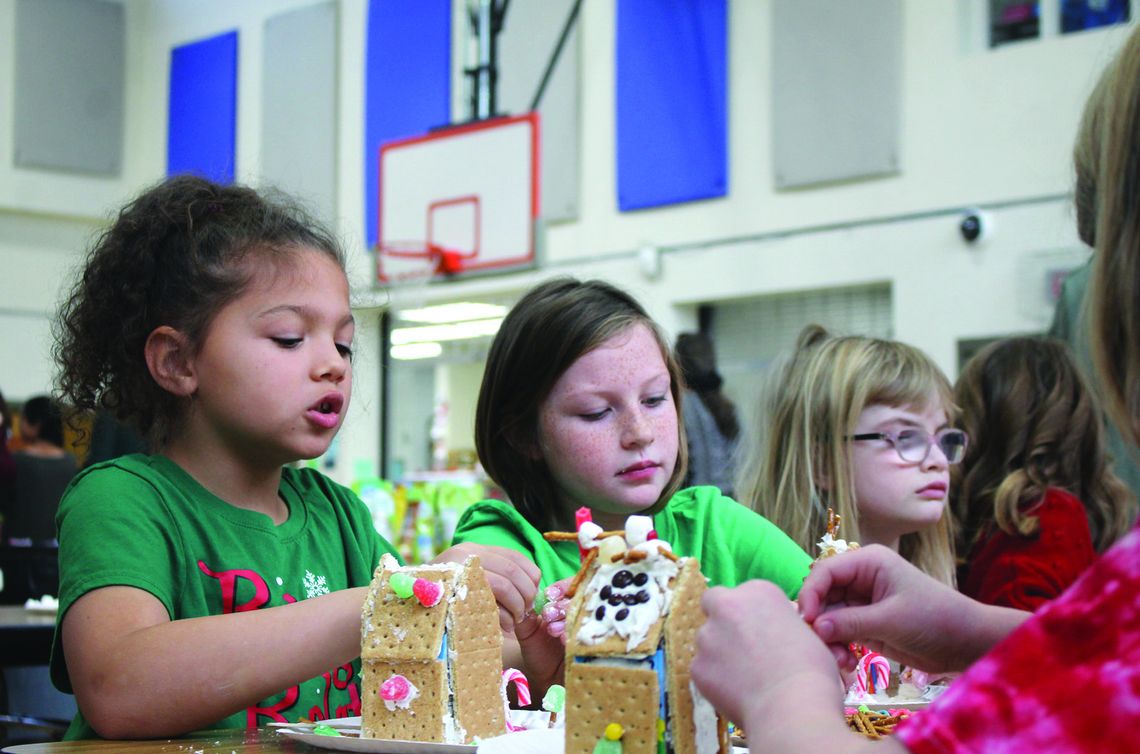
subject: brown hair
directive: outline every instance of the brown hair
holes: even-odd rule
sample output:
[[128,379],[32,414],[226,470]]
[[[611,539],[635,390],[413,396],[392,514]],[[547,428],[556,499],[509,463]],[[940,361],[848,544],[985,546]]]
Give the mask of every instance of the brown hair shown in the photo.
[[720,389],[723,383],[722,376],[717,372],[715,350],[712,340],[705,333],[681,333],[676,339],[675,354],[682,371],[686,386],[694,392],[711,414],[721,435],[730,440],[736,439],[739,434],[739,425],[734,404]]
[[1081,500],[1085,506],[1095,549],[1102,552],[1127,530],[1136,500],[1111,470],[1104,443],[1103,417],[1097,400],[1081,374],[1066,344],[1053,338],[1019,337],[991,343],[967,363],[956,385],[956,400],[961,410],[961,425],[972,439],[960,466],[954,468],[952,506],[957,526],[957,552],[964,558],[978,541],[992,532],[992,525],[1013,536],[1031,537],[1037,534],[1038,522],[1032,506],[1050,487],[1063,489]]
[[62,307],[56,327],[54,357],[59,367],[58,390],[76,410],[106,409],[147,436],[153,448],[162,446],[183,408],[180,400],[160,387],[151,376],[143,354],[146,340],[155,329],[165,324],[184,333],[193,349],[200,347],[210,323],[221,308],[240,295],[260,269],[287,270],[301,249],[314,249],[327,255],[344,270],[344,255],[336,239],[295,203],[280,195],[267,198],[247,186],[225,186],[186,174],[165,180],[142,192],[119,212],[116,220],[98,237],[86,257],[82,272]]
[[658,343],[670,376],[670,388],[678,413],[679,440],[677,462],[672,476],[656,504],[644,513],[651,514],[661,509],[681,484],[687,465],[687,449],[680,417],[681,374],[661,330],[634,298],[606,282],[592,280],[583,282],[572,278],[557,278],[534,287],[509,312],[492,342],[477,403],[475,422],[475,439],[478,456],[486,472],[505,492],[524,518],[541,531],[568,524],[565,511],[558,510],[559,490],[544,459],[533,450],[538,448],[538,419],[540,408],[561,375],[579,358],[612,337],[640,324],[649,328]]

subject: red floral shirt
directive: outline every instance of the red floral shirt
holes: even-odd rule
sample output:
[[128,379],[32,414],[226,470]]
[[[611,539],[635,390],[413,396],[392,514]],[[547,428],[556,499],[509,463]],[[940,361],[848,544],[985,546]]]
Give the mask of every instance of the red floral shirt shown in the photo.
[[899,725],[898,737],[915,754],[960,752],[1052,754],[1062,752],[1134,752],[1140,746],[1140,530],[1136,528],[1094,563],[1064,594],[1047,604],[959,678],[931,707]]
[[983,603],[1033,611],[1058,596],[1073,583],[1096,559],[1084,506],[1078,498],[1058,488],[1050,488],[1031,512],[1038,520],[1038,533],[1031,537],[1014,536],[998,529],[974,545],[964,570],[959,576],[960,591]]

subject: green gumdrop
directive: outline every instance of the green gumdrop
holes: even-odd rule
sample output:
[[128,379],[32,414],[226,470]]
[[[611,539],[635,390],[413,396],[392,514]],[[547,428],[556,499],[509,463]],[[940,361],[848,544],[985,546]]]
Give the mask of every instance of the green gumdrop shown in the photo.
[[392,573],[390,580],[390,585],[394,593],[401,599],[409,599],[413,594],[413,590],[415,579],[410,575],[402,572]]
[[533,603],[533,610],[536,614],[541,613],[542,608],[549,602],[545,595],[545,590],[541,589],[536,594]]
[[326,724],[319,724],[314,726],[312,734],[324,736],[341,736],[342,734],[334,728]]
[[603,736],[598,741],[593,750],[593,754],[622,754],[622,744],[620,740],[611,740]]
[[561,714],[564,710],[566,690],[563,686],[555,684],[550,686],[543,698],[542,703],[542,708],[547,711]]

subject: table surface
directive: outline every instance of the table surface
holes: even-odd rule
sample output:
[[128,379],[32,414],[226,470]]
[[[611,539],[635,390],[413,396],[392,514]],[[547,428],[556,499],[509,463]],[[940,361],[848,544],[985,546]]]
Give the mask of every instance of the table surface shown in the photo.
[[238,730],[214,731],[194,738],[119,741],[107,740],[90,740],[14,745],[0,750],[7,754],[108,754],[122,752],[130,754],[237,754],[291,754],[314,753],[320,750],[286,736],[279,735],[273,729],[263,728],[252,731]]
[[49,659],[56,618],[55,612],[30,611],[21,606],[0,606],[0,667],[38,665],[46,665]]
[[45,626],[54,627],[57,614],[53,611],[38,611],[29,610],[20,605],[0,605],[0,627],[7,628],[40,627]]

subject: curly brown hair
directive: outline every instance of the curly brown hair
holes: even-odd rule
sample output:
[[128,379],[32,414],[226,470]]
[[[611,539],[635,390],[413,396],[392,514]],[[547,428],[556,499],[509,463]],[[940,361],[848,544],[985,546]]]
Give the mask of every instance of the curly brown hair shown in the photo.
[[155,449],[162,447],[181,410],[180,400],[160,387],[150,375],[143,350],[150,333],[164,324],[182,332],[193,350],[200,347],[213,316],[243,292],[255,274],[266,267],[272,271],[290,266],[301,249],[321,251],[345,269],[344,255],[338,240],[295,202],[274,191],[261,194],[250,187],[223,185],[185,174],[167,179],[148,188],[120,210],[113,223],[98,236],[87,253],[81,272],[60,310],[55,329],[54,357],[59,369],[57,391],[76,410],[104,409],[137,428]]
[[953,509],[957,528],[957,553],[966,558],[976,542],[997,527],[1014,536],[1036,537],[1038,523],[1032,507],[1050,487],[1063,489],[1081,500],[1086,508],[1094,547],[1101,553],[1128,529],[1136,501],[1110,468],[1104,441],[1104,418],[1097,401],[1063,341],[1041,337],[1017,337],[990,344],[967,363],[956,385],[956,401],[961,409],[961,425],[972,438],[962,462],[954,471]]

